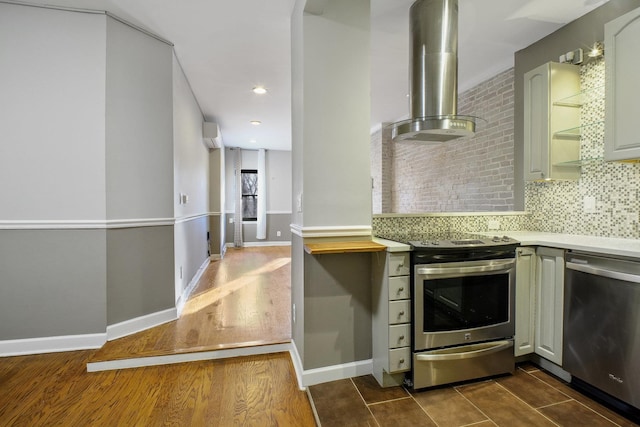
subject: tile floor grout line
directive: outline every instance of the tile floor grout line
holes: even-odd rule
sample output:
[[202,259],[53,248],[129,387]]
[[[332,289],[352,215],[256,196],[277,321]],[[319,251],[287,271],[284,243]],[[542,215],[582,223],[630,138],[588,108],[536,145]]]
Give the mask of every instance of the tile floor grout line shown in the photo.
[[436,427],[440,427],[440,426],[426,410],[415,398],[413,394],[404,386],[401,387],[408,393],[410,398],[415,402],[422,411],[436,426]]
[[560,404],[567,403],[572,401],[576,401],[577,402],[575,399],[571,398],[561,401],[552,403],[535,408],[537,410],[547,408]]
[[381,427],[379,423],[366,401],[362,395],[362,394],[353,380],[353,377],[352,377],[348,379],[350,379],[352,386],[353,386],[360,397],[365,406],[371,415],[371,416],[378,427]]
[[[481,414],[485,416],[487,420],[491,422],[495,425],[498,426],[498,424],[476,405],[470,400],[459,390],[459,386],[454,386],[453,389],[464,399],[471,405],[478,410]],[[485,380],[481,382],[496,382],[493,380]],[[472,425],[474,424],[470,424],[468,425]],[[478,423],[473,423],[476,424]]]
[[391,402],[394,402],[402,400],[408,399],[411,397],[409,396],[405,396],[407,397],[396,398],[382,401],[370,403],[364,403],[368,406],[373,406]]
[[495,383],[508,393],[510,394],[518,400],[519,400],[527,406],[555,425],[559,427],[563,427],[562,426],[551,419],[531,405],[529,404],[521,398],[513,393],[508,389],[504,386],[497,382]]
[[[557,391],[574,400],[579,404],[584,407],[600,416],[610,422],[616,426],[620,427],[620,424],[608,418],[608,417],[576,399],[574,399],[569,396],[568,396],[558,388],[555,386],[545,381],[540,378],[530,375],[535,378]],[[537,371],[547,374],[544,370],[541,369]],[[570,387],[568,384],[566,386]]]

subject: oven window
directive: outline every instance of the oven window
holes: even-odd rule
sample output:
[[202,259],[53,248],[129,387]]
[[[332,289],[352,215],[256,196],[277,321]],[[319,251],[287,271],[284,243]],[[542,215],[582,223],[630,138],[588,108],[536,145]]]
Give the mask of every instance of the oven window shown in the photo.
[[440,279],[432,279],[424,280],[424,332],[433,332],[475,328],[503,323],[509,321],[509,274],[470,276]]

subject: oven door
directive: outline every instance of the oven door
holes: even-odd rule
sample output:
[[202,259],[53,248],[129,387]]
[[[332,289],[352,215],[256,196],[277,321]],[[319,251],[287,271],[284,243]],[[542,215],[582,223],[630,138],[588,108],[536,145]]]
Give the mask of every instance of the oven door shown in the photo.
[[414,265],[414,350],[419,351],[513,337],[514,333],[515,275],[515,258]]

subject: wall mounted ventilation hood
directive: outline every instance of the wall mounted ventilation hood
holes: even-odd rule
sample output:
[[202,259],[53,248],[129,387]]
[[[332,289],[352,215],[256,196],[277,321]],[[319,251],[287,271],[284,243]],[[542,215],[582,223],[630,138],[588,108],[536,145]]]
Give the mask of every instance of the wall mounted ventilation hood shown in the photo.
[[457,115],[457,77],[458,69],[457,58],[458,36],[458,0],[418,0],[410,7],[410,119],[391,124],[393,141],[409,140],[430,143],[440,143],[463,137],[474,136],[477,117]]

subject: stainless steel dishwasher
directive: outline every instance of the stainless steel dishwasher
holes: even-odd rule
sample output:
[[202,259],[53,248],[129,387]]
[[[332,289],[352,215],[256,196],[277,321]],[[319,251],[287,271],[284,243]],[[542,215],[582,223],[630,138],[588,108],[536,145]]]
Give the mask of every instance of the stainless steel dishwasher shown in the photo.
[[[640,370],[638,364],[640,360],[640,260],[623,259],[575,252],[567,254],[565,283],[563,368],[572,375],[572,383],[593,393],[606,392],[599,397],[609,400],[607,394],[623,402],[633,407],[633,411],[640,409]],[[613,401],[614,406],[621,402]]]

